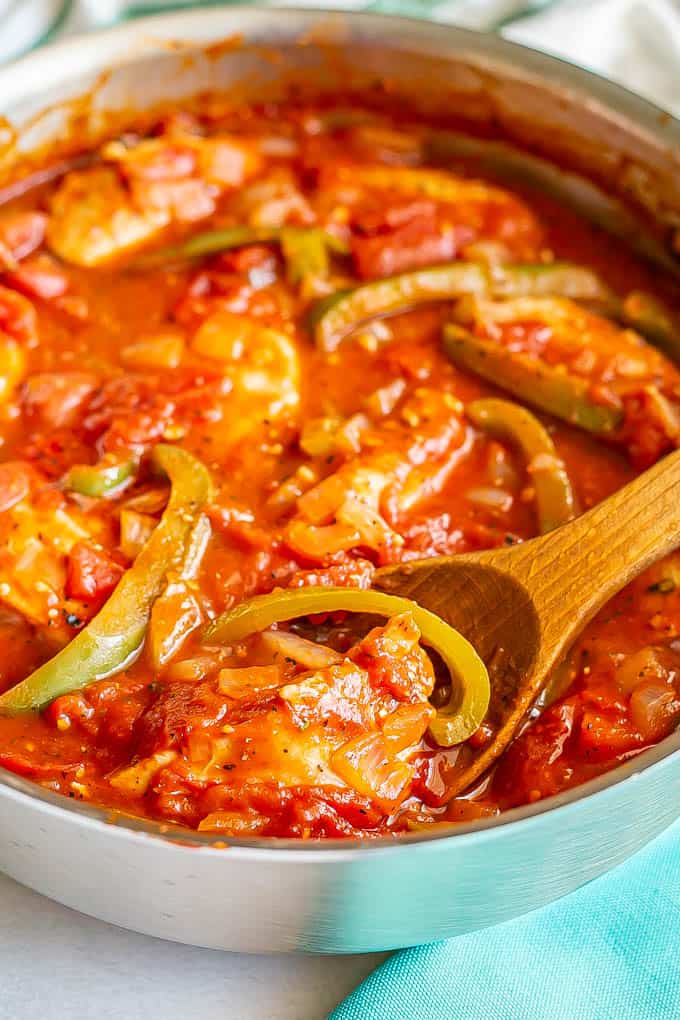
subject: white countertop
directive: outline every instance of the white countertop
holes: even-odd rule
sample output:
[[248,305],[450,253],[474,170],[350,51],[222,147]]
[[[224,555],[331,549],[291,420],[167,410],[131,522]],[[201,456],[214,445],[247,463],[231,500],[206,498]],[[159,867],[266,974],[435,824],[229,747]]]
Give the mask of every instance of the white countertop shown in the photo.
[[387,954],[344,957],[298,956],[248,956],[182,946],[125,931],[62,907],[0,875],[0,1020],[204,1020],[322,1020]]

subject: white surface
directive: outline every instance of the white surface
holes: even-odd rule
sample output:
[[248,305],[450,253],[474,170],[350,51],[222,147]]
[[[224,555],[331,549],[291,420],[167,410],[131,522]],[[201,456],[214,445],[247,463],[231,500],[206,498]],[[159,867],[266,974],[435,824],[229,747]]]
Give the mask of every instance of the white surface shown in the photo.
[[131,933],[84,916],[51,902],[0,874],[0,1020],[218,1020],[322,1020],[387,954],[346,957],[322,957],[248,956],[191,948]]

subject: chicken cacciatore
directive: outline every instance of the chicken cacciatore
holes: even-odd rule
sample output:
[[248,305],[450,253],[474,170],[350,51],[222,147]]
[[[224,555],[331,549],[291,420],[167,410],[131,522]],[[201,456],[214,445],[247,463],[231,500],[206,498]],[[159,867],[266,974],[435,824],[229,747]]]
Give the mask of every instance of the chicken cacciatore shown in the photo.
[[236,107],[213,97],[202,112],[166,114],[145,134],[127,133],[0,206],[0,765],[70,799],[224,837],[373,837],[452,826],[546,798],[605,772],[669,735],[680,719],[680,554],[656,564],[603,609],[556,671],[507,751],[475,787],[455,794],[457,772],[495,737],[486,670],[463,639],[416,605],[372,590],[375,570],[399,562],[518,543],[564,524],[676,447],[680,433],[680,341],[671,286],[613,239],[541,193],[489,179],[433,141],[428,128],[343,102]]

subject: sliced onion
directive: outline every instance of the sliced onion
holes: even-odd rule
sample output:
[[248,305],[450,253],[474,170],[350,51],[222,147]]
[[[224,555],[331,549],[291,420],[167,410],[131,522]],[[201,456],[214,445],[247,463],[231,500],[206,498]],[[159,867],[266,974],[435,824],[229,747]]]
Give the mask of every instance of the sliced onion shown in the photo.
[[499,512],[507,512],[512,506],[513,502],[513,498],[512,494],[503,489],[481,487],[466,491],[466,498],[471,502]]
[[131,561],[135,560],[137,556],[148,540],[158,524],[157,519],[147,514],[128,509],[122,509],[120,516],[120,537],[119,546],[125,557]]
[[171,663],[166,670],[165,676],[166,680],[187,681],[199,681],[220,667],[228,657],[230,650],[223,648],[217,648],[210,652],[190,658]]
[[625,658],[617,670],[616,677],[617,684],[624,693],[629,694],[644,681],[660,680],[663,684],[668,678],[668,672],[660,660],[657,650],[651,646],[646,646]]
[[671,730],[675,720],[680,713],[680,704],[671,685],[658,681],[648,681],[638,685],[631,695],[630,708],[631,719],[636,728],[645,740],[654,741],[659,740]]
[[291,660],[300,665],[313,670],[329,667],[342,661],[342,656],[332,649],[308,640],[288,631],[272,630],[262,631],[261,638],[267,650],[283,658]]
[[221,693],[231,698],[238,699],[254,693],[276,689],[281,685],[283,678],[278,666],[274,665],[262,666],[263,665],[232,668],[224,668],[220,671],[218,679],[218,687]]

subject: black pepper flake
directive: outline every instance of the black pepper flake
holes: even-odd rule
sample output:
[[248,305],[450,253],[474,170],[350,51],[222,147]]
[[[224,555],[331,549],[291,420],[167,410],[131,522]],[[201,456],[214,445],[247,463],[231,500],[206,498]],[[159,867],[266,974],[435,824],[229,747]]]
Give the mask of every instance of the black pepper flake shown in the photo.
[[656,592],[662,594],[668,594],[674,592],[676,589],[676,583],[670,578],[662,578],[662,579],[649,586],[647,590],[650,592]]
[[74,627],[78,627],[82,626],[83,621],[75,614],[71,612],[64,610],[63,613],[65,621],[69,626]]

